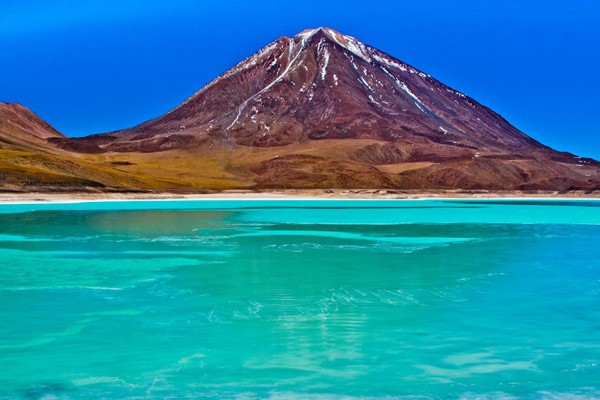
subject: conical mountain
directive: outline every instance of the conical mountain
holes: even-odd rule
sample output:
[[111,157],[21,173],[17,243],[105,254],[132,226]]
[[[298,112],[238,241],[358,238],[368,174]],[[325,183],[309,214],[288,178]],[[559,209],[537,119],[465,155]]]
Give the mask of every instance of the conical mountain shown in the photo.
[[472,147],[483,151],[507,150],[519,152],[544,147],[519,131],[494,112],[459,92],[444,85],[430,76],[354,38],[326,28],[305,31],[292,38],[282,37],[218,77],[169,113],[118,134],[127,139],[142,140],[156,135],[205,133],[226,138],[237,144],[257,146],[279,146],[312,139],[339,138],[369,138],[392,142],[420,139],[430,140],[437,143]]

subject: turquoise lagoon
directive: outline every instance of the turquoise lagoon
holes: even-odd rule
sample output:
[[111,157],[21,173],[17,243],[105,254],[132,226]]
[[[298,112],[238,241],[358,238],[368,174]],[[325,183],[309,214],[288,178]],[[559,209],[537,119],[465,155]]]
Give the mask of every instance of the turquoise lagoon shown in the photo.
[[0,399],[56,399],[305,398],[309,399],[350,398],[577,399],[600,398],[600,201],[274,201],[159,201],[0,205]]

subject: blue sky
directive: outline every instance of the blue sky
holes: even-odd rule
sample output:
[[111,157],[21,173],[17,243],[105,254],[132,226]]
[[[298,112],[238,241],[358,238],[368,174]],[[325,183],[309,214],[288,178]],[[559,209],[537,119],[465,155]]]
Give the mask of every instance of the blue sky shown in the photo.
[[554,148],[600,159],[600,124],[597,120],[600,108],[600,22],[600,1],[590,0],[469,0],[347,1],[305,0],[298,2],[275,1],[107,0],[0,0],[0,101],[23,103],[68,136],[79,136],[129,127],[166,112],[225,70],[280,36],[291,36],[306,28],[327,26],[356,37],[426,72],[493,109],[527,134]]

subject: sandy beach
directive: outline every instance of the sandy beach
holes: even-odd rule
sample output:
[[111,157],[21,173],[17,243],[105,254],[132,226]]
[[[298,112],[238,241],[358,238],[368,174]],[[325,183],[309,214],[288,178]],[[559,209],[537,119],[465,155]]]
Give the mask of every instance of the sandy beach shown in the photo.
[[258,191],[244,190],[218,191],[207,191],[203,193],[179,192],[37,192],[0,192],[0,203],[60,202],[100,201],[111,200],[229,200],[308,199],[357,199],[372,200],[383,199],[387,200],[398,199],[412,200],[425,199],[600,199],[600,191],[568,191],[564,192],[552,191],[485,191],[443,190],[427,191],[356,189],[315,189],[311,190],[301,189],[291,189],[287,190]]

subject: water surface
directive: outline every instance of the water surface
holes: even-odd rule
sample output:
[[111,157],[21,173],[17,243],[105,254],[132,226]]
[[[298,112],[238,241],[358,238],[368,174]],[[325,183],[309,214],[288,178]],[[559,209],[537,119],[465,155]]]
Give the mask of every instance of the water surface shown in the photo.
[[467,398],[600,398],[600,201],[183,201],[0,205],[0,398],[59,399],[123,398]]

